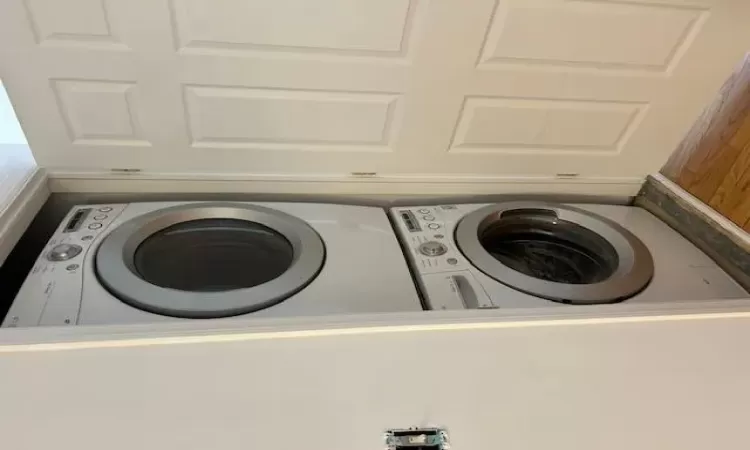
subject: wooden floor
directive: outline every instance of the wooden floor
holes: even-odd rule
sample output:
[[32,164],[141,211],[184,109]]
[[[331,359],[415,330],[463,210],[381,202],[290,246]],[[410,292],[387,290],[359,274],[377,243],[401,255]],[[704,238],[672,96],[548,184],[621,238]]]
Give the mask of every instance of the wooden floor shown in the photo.
[[662,170],[663,174],[692,194],[747,231],[750,231],[750,53],[724,85],[714,101],[704,112],[688,133],[676,151]]

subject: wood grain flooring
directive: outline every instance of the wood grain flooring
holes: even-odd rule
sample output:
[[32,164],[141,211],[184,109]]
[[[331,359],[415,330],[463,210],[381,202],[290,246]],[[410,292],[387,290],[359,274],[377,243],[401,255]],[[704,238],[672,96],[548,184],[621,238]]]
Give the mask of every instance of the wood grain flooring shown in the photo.
[[690,130],[662,170],[664,175],[744,229],[750,232],[750,53],[725,83],[715,99],[706,109]]

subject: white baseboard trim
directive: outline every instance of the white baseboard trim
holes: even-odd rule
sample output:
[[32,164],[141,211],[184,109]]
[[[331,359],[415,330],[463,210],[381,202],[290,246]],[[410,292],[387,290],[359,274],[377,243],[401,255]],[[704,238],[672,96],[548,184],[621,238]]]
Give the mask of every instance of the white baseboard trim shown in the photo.
[[2,264],[49,196],[50,192],[47,185],[47,177],[44,170],[37,168],[27,179],[13,199],[9,202],[7,207],[0,214],[0,266]]
[[652,174],[652,179],[660,184],[665,189],[688,204],[722,230],[735,241],[744,246],[750,247],[750,234],[725,217],[678,185],[660,173]]
[[568,194],[627,197],[636,195],[645,179],[639,178],[584,178],[566,179],[550,177],[512,177],[433,175],[385,175],[357,178],[351,176],[325,175],[261,175],[142,173],[132,174],[114,174],[106,172],[80,172],[52,171],[48,173],[51,192],[142,193],[183,193],[187,192],[216,193],[332,194],[337,195],[357,194],[422,195],[522,194]]

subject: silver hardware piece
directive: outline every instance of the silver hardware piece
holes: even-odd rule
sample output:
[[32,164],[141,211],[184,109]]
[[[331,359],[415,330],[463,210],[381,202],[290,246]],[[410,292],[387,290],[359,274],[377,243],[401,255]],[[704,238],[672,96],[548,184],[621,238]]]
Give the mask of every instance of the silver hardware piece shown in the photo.
[[417,427],[405,429],[391,429],[386,431],[384,437],[385,438],[386,450],[446,450],[450,448],[449,438],[447,432],[444,428],[434,427],[426,427],[422,428]]

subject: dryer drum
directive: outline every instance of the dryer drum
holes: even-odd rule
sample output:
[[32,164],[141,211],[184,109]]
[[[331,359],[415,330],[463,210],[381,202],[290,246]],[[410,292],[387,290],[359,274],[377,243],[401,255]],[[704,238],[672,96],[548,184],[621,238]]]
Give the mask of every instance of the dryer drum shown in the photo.
[[536,296],[564,303],[579,304],[611,303],[627,299],[644,289],[653,275],[653,261],[648,250],[642,242],[628,231],[611,221],[574,207],[536,202],[516,202],[488,206],[463,217],[456,230],[456,242],[461,251],[473,265],[490,277],[515,289]]
[[163,209],[125,222],[105,237],[97,252],[95,262],[97,275],[103,285],[120,300],[139,309],[168,316],[188,318],[217,318],[249,313],[277,304],[302,289],[313,280],[322,268],[325,257],[324,244],[316,232],[302,220],[276,210],[254,205],[199,203]]

